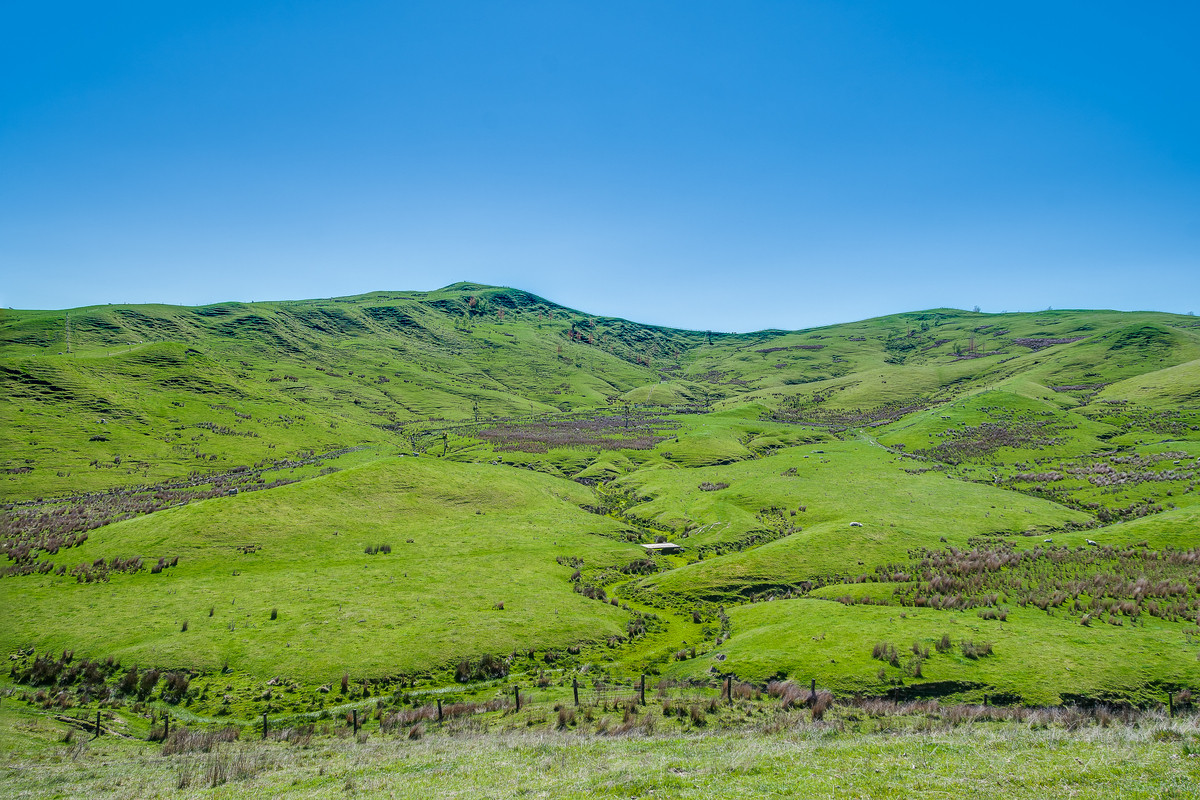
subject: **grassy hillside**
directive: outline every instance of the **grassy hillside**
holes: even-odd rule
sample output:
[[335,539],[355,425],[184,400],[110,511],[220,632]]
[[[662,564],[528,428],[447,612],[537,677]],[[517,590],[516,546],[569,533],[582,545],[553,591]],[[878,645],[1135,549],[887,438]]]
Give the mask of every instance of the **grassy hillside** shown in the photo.
[[[124,306],[0,313],[0,516],[4,552],[0,649],[12,655],[10,681],[69,693],[80,702],[159,702],[204,718],[250,719],[268,707],[303,714],[391,691],[490,693],[509,682],[557,685],[658,673],[688,680],[810,678],[838,692],[994,695],[1032,704],[1096,698],[1151,702],[1165,691],[1199,686],[1200,553],[1200,322],[1172,314],[1073,310],[998,315],[941,308],[807,330],[729,334],[667,329],[579,312],[515,289],[458,284],[433,292],[386,292],[326,300],[182,307]],[[132,665],[162,671],[145,692],[121,684]],[[641,544],[675,542],[681,552],[650,555]],[[964,655],[962,641],[992,645],[992,655]],[[190,676],[191,688],[167,687],[167,673]],[[923,655],[948,633],[952,649]]]
[[[586,514],[576,503],[591,495],[576,484],[496,467],[455,464],[431,459],[389,459],[262,493],[216,498],[114,524],[70,552],[70,563],[139,557],[145,562],[179,558],[179,564],[154,575],[144,571],[83,583],[50,575],[0,581],[0,595],[9,611],[0,646],[9,651],[34,640],[44,647],[110,654],[123,661],[211,671],[230,663],[255,674],[284,674],[313,683],[333,683],[348,669],[357,676],[409,675],[486,652],[503,655],[532,647],[558,647],[625,634],[626,612],[575,594],[568,579],[574,568],[557,563],[556,558],[580,558],[600,568],[640,558],[637,546],[614,541],[622,528],[613,520]],[[67,624],[45,624],[58,614],[66,596],[89,612]],[[391,552],[366,553],[384,544]],[[109,624],[91,625],[96,616]]]
[[[1157,620],[1117,627],[1101,623],[1085,627],[1076,619],[1054,616],[1033,608],[1009,610],[1005,622],[981,619],[974,611],[962,611],[843,605],[831,599],[804,598],[742,606],[730,612],[734,634],[716,653],[681,664],[667,673],[677,677],[704,677],[711,666],[758,683],[781,674],[812,679],[840,694],[889,695],[902,698],[937,696],[979,703],[989,694],[996,701],[1055,705],[1068,699],[1127,699],[1142,703],[1162,703],[1166,691],[1200,682],[1200,640],[1185,635],[1177,625]],[[896,664],[871,656],[877,645],[892,645],[900,656]],[[988,656],[966,656],[962,642],[992,647]],[[951,645],[943,654],[936,649],[944,634]],[[929,656],[914,657],[914,646]],[[918,659],[922,667],[916,676],[912,670]]]

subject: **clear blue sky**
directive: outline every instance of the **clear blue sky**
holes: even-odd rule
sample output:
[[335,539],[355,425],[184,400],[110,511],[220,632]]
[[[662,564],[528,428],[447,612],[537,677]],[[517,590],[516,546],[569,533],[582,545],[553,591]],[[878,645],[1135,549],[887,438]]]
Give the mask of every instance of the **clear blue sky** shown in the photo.
[[387,289],[429,289],[460,280],[518,286],[583,310],[700,329],[794,328],[939,305],[1007,310],[1074,307],[1200,311],[1200,4],[1192,2],[623,2],[367,2],[8,2],[0,12],[0,306],[58,308],[105,302],[200,303],[332,296]]

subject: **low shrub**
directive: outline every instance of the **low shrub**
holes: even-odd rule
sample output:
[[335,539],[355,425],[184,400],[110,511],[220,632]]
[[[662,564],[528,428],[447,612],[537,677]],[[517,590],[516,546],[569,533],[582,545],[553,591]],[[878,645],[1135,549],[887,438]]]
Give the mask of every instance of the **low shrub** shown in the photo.
[[138,693],[141,699],[145,699],[153,690],[157,684],[160,677],[159,671],[154,669],[150,669],[142,673],[138,686]]
[[122,677],[118,685],[118,689],[122,694],[129,695],[133,695],[137,689],[139,682],[137,667],[133,665]]
[[162,694],[164,700],[175,703],[178,702],[186,696],[190,683],[189,677],[185,673],[179,672],[170,672],[165,677],[165,685]]

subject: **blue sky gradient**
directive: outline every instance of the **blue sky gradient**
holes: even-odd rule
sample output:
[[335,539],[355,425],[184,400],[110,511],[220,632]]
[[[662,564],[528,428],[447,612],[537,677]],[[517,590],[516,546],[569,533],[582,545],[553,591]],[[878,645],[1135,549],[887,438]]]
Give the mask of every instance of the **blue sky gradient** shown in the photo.
[[0,306],[58,308],[105,302],[187,303],[338,296],[375,290],[436,288],[460,279],[516,286],[587,311],[698,329],[798,328],[938,305],[1010,311],[1072,306],[1200,312],[1200,6],[1194,3],[723,2],[209,2],[10,4],[0,14]]

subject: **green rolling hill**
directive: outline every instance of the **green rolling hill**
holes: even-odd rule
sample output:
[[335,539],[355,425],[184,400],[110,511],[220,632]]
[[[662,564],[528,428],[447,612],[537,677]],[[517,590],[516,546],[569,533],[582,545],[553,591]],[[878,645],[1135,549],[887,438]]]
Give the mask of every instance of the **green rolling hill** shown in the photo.
[[[299,713],[335,707],[343,690],[352,697],[404,688],[494,691],[495,682],[653,673],[675,678],[815,679],[841,693],[1002,697],[1045,704],[1080,698],[1147,701],[1169,688],[1200,687],[1200,504],[1200,322],[1163,313],[1067,310],[995,315],[941,308],[806,330],[737,334],[669,329],[583,313],[518,290],[461,283],[433,292],[382,292],[331,300],[0,312],[0,490],[4,550],[0,649],[12,656],[11,682],[120,696],[129,666],[190,675],[192,688],[169,697],[200,718],[252,718],[267,707]],[[62,650],[102,665],[92,677],[73,675]],[[641,544],[675,542],[680,552],[651,555]]]

